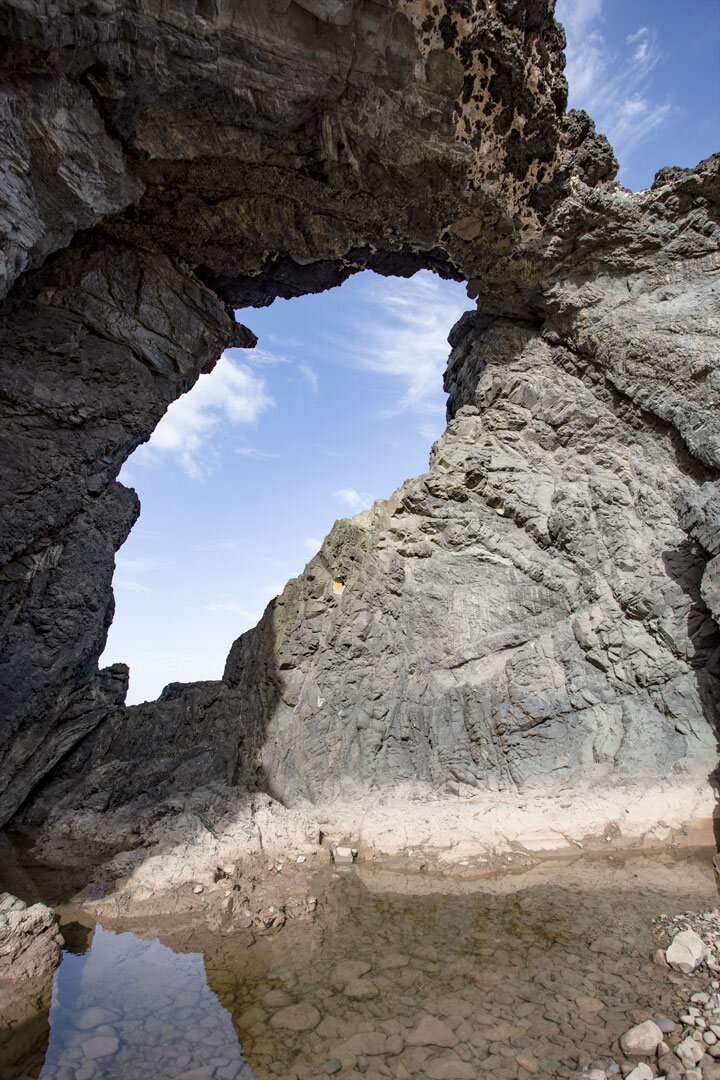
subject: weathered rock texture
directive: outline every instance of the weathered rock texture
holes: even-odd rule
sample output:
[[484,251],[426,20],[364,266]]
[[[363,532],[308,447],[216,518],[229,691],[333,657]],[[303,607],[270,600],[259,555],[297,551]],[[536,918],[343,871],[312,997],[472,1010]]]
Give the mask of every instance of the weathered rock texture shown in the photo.
[[16,984],[12,989],[18,993],[18,984],[43,978],[52,973],[60,962],[63,942],[54,913],[45,905],[39,902],[29,907],[24,901],[3,892],[0,896],[0,986],[4,991],[8,984]]
[[[0,11],[12,73],[4,92],[10,144],[6,241],[7,298],[3,310],[3,605],[1,821],[43,780],[23,819],[36,823],[50,812],[146,808],[207,784],[255,785],[286,799],[333,796],[412,778],[486,788],[592,782],[600,776],[712,772],[718,711],[719,530],[718,160],[660,173],[652,190],[635,196],[612,185],[613,153],[583,114],[564,114],[563,37],[548,0],[387,4],[361,0],[281,0],[227,4],[54,7],[17,1]],[[353,521],[339,523],[307,569],[232,648],[222,682],[170,687],[158,703],[123,709],[123,669],[96,672],[112,610],[112,556],[137,516],[137,499],[114,480],[124,458],[149,435],[166,407],[230,344],[252,346],[253,335],[233,321],[231,308],[325,288],[363,266],[405,275],[422,266],[468,281],[479,306],[453,329],[447,377],[450,422],[425,474]]]
[[[558,251],[570,222],[583,223],[587,268],[568,283],[562,266],[549,278],[542,306],[527,321],[467,312],[453,330],[447,375],[450,423],[433,448],[429,471],[352,520],[339,522],[309,565],[268,608],[259,626],[234,643],[222,682],[169,687],[158,702],[116,712],[58,771],[37,804],[44,814],[63,806],[90,810],[145,809],[176,793],[214,782],[259,785],[284,801],[341,797],[409,780],[505,791],[528,786],[549,790],[631,780],[706,775],[714,769],[720,702],[720,633],[702,596],[718,520],[712,516],[720,463],[718,371],[712,312],[717,310],[717,161],[693,171],[660,177],[655,188],[639,195],[613,190],[570,197],[552,222],[551,251]],[[600,218],[614,222],[615,242],[602,229],[592,244],[592,226]]]

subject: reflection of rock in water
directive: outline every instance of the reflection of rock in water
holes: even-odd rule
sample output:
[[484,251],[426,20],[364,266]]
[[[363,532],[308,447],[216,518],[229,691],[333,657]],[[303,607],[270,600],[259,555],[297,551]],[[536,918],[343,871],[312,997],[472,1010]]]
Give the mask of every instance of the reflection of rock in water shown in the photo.
[[50,1017],[50,1042],[40,1080],[59,1080],[68,1070],[83,1080],[169,1080],[201,1069],[224,1080],[253,1080],[255,1073],[244,1063],[232,1021],[207,984],[202,954],[177,954],[156,940],[143,941],[131,933],[114,934],[98,924],[89,952],[82,956],[66,954],[56,975]]

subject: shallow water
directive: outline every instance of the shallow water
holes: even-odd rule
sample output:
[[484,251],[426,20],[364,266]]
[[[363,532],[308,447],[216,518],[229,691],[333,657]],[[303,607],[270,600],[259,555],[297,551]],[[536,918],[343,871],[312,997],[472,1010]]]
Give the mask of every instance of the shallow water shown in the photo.
[[613,1060],[613,1040],[631,1025],[654,1014],[676,1012],[680,988],[650,960],[655,946],[650,920],[661,913],[716,905],[717,897],[708,858],[663,856],[604,860],[583,859],[545,874],[484,884],[481,891],[448,896],[427,880],[389,880],[353,872],[336,882],[314,920],[291,922],[279,933],[257,939],[194,921],[146,921],[95,928],[80,956],[67,951],[55,976],[48,1028],[26,1052],[17,1040],[6,1040],[4,1076],[40,1077],[44,1080],[246,1080],[279,1077],[290,1080],[332,1075],[341,1080],[424,1077],[434,1080],[519,1080],[571,1076],[580,1063]]

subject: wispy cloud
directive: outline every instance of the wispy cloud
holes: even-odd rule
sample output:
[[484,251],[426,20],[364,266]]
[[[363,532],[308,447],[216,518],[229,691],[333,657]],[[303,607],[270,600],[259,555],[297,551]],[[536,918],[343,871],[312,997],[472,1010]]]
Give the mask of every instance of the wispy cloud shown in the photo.
[[333,492],[333,497],[348,507],[353,513],[357,513],[372,506],[374,499],[372,495],[366,492],[360,492],[352,488],[344,488]]
[[252,447],[240,447],[235,449],[235,453],[241,456],[256,460],[265,460],[276,459],[280,457],[279,453],[265,451]]
[[324,444],[320,443],[315,443],[315,447],[321,451],[324,455],[336,458],[342,458],[344,455],[340,452],[329,447]]
[[247,609],[230,600],[226,599],[204,605],[205,610],[212,612],[220,612],[233,614],[245,620],[250,621],[254,624],[259,618],[259,613]]
[[442,377],[449,351],[447,336],[452,326],[469,305],[460,292],[451,296],[430,271],[422,271],[409,279],[379,278],[367,287],[364,298],[367,310],[363,321],[351,326],[352,333],[338,346],[344,362],[352,366],[393,380],[397,388],[395,400],[383,409],[381,415],[388,418],[409,411],[418,415],[422,421],[434,420],[433,429],[438,435],[444,424],[444,399],[442,395]]
[[633,33],[627,36],[622,50],[611,48],[603,29],[603,0],[558,0],[556,16],[565,27],[567,38],[567,74],[570,107],[583,108],[593,117],[599,130],[608,135],[621,165],[620,177],[629,165],[636,149],[677,110],[667,95],[657,95],[653,85],[653,72],[665,57],[657,45],[657,34],[652,26],[642,25]]
[[577,39],[586,32],[591,24],[601,16],[603,0],[558,0],[556,8],[556,18],[563,24],[568,38]]
[[137,593],[143,593],[147,594],[153,591],[150,587],[140,582],[119,577],[115,577],[113,583],[114,587],[122,589],[126,591]]
[[189,476],[195,479],[204,479],[211,470],[214,462],[213,438],[222,425],[235,426],[254,423],[263,411],[273,404],[264,380],[246,364],[242,364],[223,354],[212,372],[201,376],[190,391],[171,404],[148,443],[138,449],[135,454],[142,460],[151,462],[170,457],[175,459]]
[[215,552],[213,551],[222,551],[237,550],[240,546],[239,540],[233,538],[221,538],[221,539],[206,541],[200,544],[193,545],[195,550]]
[[298,364],[298,369],[301,375],[309,385],[313,394],[317,394],[319,389],[319,379],[317,374],[311,365],[305,361]]
[[291,356],[267,350],[257,346],[250,351],[244,350],[230,350],[224,355],[228,355],[235,361],[235,356],[231,355],[236,352],[240,354],[238,358],[253,366],[261,367],[264,366],[273,366],[293,363],[293,358]]
[[113,579],[114,588],[137,594],[149,594],[153,592],[153,588],[141,580],[142,577],[155,571],[164,565],[159,559],[150,557],[128,557],[121,554],[116,557],[116,572]]
[[322,540],[318,538],[314,537],[309,537],[304,540],[304,544],[305,548],[315,554],[320,548],[322,544]]

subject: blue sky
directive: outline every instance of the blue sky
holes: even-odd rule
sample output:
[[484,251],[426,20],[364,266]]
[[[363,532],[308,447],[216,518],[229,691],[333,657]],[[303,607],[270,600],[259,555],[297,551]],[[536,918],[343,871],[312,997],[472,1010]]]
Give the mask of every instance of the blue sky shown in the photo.
[[[212,373],[201,377],[193,390],[171,406],[150,441],[132,455],[119,477],[141,495],[142,516],[118,555],[115,579],[116,614],[102,662],[127,661],[131,670],[130,703],[155,697],[168,681],[219,678],[232,640],[257,622],[268,600],[303,568],[337,518],[351,515],[392,492],[405,479],[426,470],[430,445],[444,428],[445,401],[441,379],[448,353],[447,332],[469,304],[463,286],[423,272],[409,280],[381,278],[367,271],[328,292],[238,313],[260,338],[256,350],[227,350]],[[558,16],[567,28],[570,105],[586,108],[615,145],[623,183],[637,191],[651,183],[654,172],[664,164],[691,165],[720,147],[720,106],[717,74],[720,48],[720,1],[700,0],[558,0]]]
[[619,181],[634,191],[650,186],[655,172],[665,165],[694,166],[698,161],[720,149],[720,0],[557,0],[556,15],[565,27],[568,41],[566,74],[569,82],[569,107],[585,108],[612,143],[620,164]]

